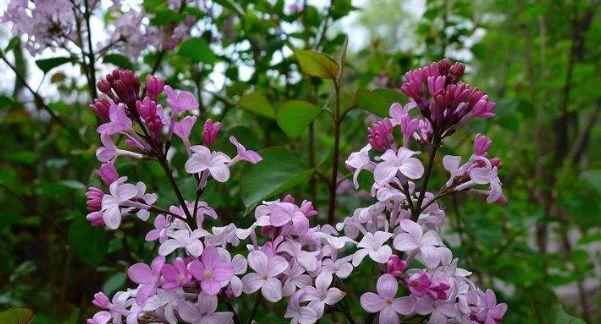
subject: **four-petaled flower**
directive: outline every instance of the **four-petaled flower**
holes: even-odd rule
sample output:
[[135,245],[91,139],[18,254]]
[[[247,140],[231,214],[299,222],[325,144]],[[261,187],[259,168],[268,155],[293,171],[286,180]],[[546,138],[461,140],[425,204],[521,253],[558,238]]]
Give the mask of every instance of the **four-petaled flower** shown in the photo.
[[209,246],[205,248],[201,258],[202,261],[194,260],[189,264],[188,269],[190,273],[194,276],[194,278],[201,282],[201,287],[204,293],[211,295],[215,295],[220,291],[222,283],[226,283],[234,274],[234,268],[231,262],[223,262],[219,260],[219,256],[215,246]]
[[400,221],[400,228],[403,232],[397,234],[393,242],[393,246],[400,251],[407,252],[418,251],[425,265],[432,269],[440,263],[441,258],[444,254],[443,248],[440,248],[442,242],[438,234],[432,230],[428,231],[424,234],[422,227],[418,224],[408,219],[404,219]]
[[134,282],[140,285],[136,294],[136,301],[139,305],[143,305],[148,298],[155,293],[160,283],[161,271],[165,263],[165,257],[159,256],[152,261],[150,268],[146,263],[137,263],[129,267],[127,272],[130,279]]
[[192,155],[185,164],[185,168],[188,173],[198,173],[207,170],[214,179],[219,182],[224,182],[228,180],[230,176],[230,171],[227,164],[232,160],[228,156],[221,152],[212,152],[207,147],[199,145],[191,146]]
[[398,289],[398,282],[391,274],[384,274],[377,280],[377,294],[371,292],[365,293],[360,297],[360,302],[363,309],[371,313],[379,313],[379,319],[378,323],[383,324],[399,324],[399,319],[398,314],[402,313],[402,307],[400,298],[396,298],[396,294]]
[[376,233],[371,233],[367,232],[362,239],[356,246],[360,249],[355,252],[352,262],[353,266],[358,266],[366,255],[369,255],[372,260],[379,263],[386,263],[391,255],[392,254],[392,250],[389,245],[384,245],[385,242],[393,236],[393,234],[381,231],[377,231]]
[[248,294],[251,294],[260,289],[262,294],[268,301],[275,302],[279,301],[282,297],[282,282],[275,277],[282,273],[289,267],[287,262],[282,256],[276,256],[268,257],[263,251],[253,251],[249,254],[248,261],[248,265],[256,272],[245,275],[242,279],[243,285],[243,291]]
[[376,183],[381,184],[386,184],[396,176],[398,172],[411,179],[419,179],[424,174],[424,168],[420,160],[412,156],[418,153],[402,147],[396,153],[391,149],[388,150],[379,158],[383,161],[377,164],[374,170],[374,178]]

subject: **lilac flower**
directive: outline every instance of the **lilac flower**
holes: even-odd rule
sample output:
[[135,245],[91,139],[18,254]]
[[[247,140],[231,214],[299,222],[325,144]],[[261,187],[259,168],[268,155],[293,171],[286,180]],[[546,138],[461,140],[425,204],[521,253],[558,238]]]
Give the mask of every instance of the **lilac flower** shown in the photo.
[[127,272],[130,279],[131,280],[139,285],[136,295],[136,302],[141,306],[150,296],[154,294],[160,283],[161,271],[165,263],[165,257],[159,256],[152,261],[150,268],[147,264],[141,263],[137,263],[129,267]]
[[89,212],[97,212],[101,210],[102,199],[104,194],[105,193],[101,190],[97,188],[93,187],[89,187],[86,193],[86,205]]
[[214,246],[209,246],[204,249],[202,256],[202,262],[198,260],[193,260],[188,267],[189,272],[198,280],[201,282],[201,287],[204,293],[211,295],[215,295],[221,290],[221,284],[228,281],[234,274],[234,269],[231,262],[220,262],[217,250]]
[[377,164],[374,171],[374,178],[377,184],[386,184],[400,172],[402,174],[411,179],[418,179],[424,174],[424,168],[420,160],[413,157],[417,152],[412,151],[403,147],[395,153],[393,150],[387,150],[381,157],[382,162]]
[[165,84],[164,89],[167,96],[167,102],[170,106],[172,110],[172,116],[177,116],[182,112],[186,110],[191,110],[198,109],[199,105],[195,98],[193,94],[187,91],[179,90],[175,90],[169,86]]
[[198,145],[191,147],[192,155],[187,161],[185,165],[185,168],[188,173],[198,173],[207,170],[214,179],[219,182],[224,182],[228,180],[230,175],[230,171],[227,164],[232,160],[228,156],[221,152],[211,152],[207,147]]
[[299,262],[293,262],[291,267],[285,272],[286,279],[283,285],[283,296],[290,296],[294,294],[297,290],[297,288],[303,288],[311,284],[312,280],[310,276],[305,273],[305,269],[301,266]]
[[392,134],[393,126],[391,122],[388,118],[385,118],[371,125],[368,129],[368,142],[373,148],[383,152],[392,147],[391,145],[394,145],[394,139]]
[[256,152],[251,150],[247,150],[243,145],[239,143],[236,137],[232,135],[232,136],[229,137],[230,142],[235,146],[237,150],[237,154],[232,161],[233,164],[235,161],[242,160],[255,164],[261,161],[262,157],[257,153]]
[[485,293],[481,291],[471,291],[468,295],[468,302],[471,306],[470,320],[480,323],[491,324],[496,324],[500,322],[507,310],[507,304],[503,303],[497,304],[495,293],[488,288]]
[[179,248],[184,248],[189,255],[196,257],[198,257],[202,254],[204,247],[202,243],[199,239],[209,233],[201,229],[197,229],[191,232],[190,230],[186,229],[180,229],[168,234],[168,238],[165,242],[161,243],[158,251],[159,255],[166,256],[174,251]]
[[401,308],[400,299],[395,297],[398,289],[398,282],[392,275],[384,274],[377,280],[377,294],[369,292],[363,294],[360,298],[360,302],[363,309],[371,313],[379,313],[378,323],[383,324],[395,324],[399,323],[399,319],[398,314],[401,314]]
[[318,311],[314,309],[311,305],[305,306],[300,306],[300,301],[304,294],[304,291],[299,291],[290,297],[285,315],[283,316],[286,318],[291,318],[291,324],[311,324],[316,322],[321,316]]
[[101,293],[95,294],[93,303],[104,310],[96,313],[93,318],[87,320],[87,324],[105,324],[112,320],[117,323],[121,323],[123,316],[127,316],[129,312],[126,308],[130,303],[130,298],[133,292],[134,291],[130,290],[125,292],[121,291],[115,294],[110,302],[108,302],[108,298]]
[[129,156],[135,158],[140,158],[144,157],[141,154],[119,149],[113,142],[111,136],[102,133],[101,137],[101,141],[104,146],[101,147],[96,150],[96,154],[97,158],[100,162],[108,162],[114,159],[119,156]]
[[171,224],[164,215],[158,215],[154,220],[153,224],[155,228],[147,233],[145,237],[145,241],[152,241],[159,240],[160,243],[163,243],[167,238],[167,230]]
[[231,323],[234,314],[231,312],[216,312],[218,305],[217,296],[209,295],[202,293],[199,294],[197,302],[193,304],[189,302],[184,302],[179,305],[178,313],[184,321],[196,324],[214,324]]
[[298,206],[288,202],[274,202],[262,208],[256,208],[255,216],[258,220],[264,217],[268,217],[268,223],[263,225],[270,225],[276,227],[280,227],[291,224],[295,234],[303,234],[309,229],[309,221],[308,219]]
[[163,267],[162,272],[163,277],[162,288],[169,289],[188,286],[191,282],[192,276],[187,268],[186,262],[181,258],[176,258],[171,264],[167,264]]
[[123,203],[128,201],[136,196],[137,192],[135,186],[131,184],[125,183],[126,179],[127,178],[123,177],[109,185],[109,190],[110,194],[104,194],[102,201],[102,206],[103,220],[109,229],[117,229],[121,222],[122,214],[120,209],[123,205]]
[[159,76],[155,76],[150,74],[146,76],[146,91],[147,95],[151,100],[156,101],[159,95],[163,92],[165,84],[164,80]]
[[89,106],[96,115],[101,121],[105,122],[109,120],[109,113],[111,104],[109,100],[103,98],[101,99],[95,99],[94,103]]
[[193,127],[197,119],[196,116],[186,116],[181,120],[174,123],[173,133],[180,138],[183,142],[185,147],[188,148],[190,144],[189,138]]
[[339,258],[334,261],[330,258],[322,260],[322,272],[330,272],[338,277],[338,278],[343,279],[347,278],[353,271],[353,267],[350,262],[352,260],[352,256],[348,256],[343,258]]
[[317,270],[318,265],[318,261],[316,257],[316,253],[314,252],[303,251],[301,244],[292,240],[288,240],[287,242],[284,242],[277,247],[277,253],[281,253],[284,252],[288,254],[301,265],[305,269],[310,272]]
[[229,286],[225,294],[229,297],[237,297],[241,295],[243,291],[243,285],[242,281],[238,276],[246,273],[248,265],[246,260],[243,256],[238,254],[234,256],[231,260],[232,264],[234,268],[234,273],[235,275],[230,278],[229,282]]
[[393,246],[400,251],[407,252],[418,251],[426,266],[430,268],[436,267],[440,262],[441,256],[445,253],[438,248],[438,247],[442,246],[442,241],[436,232],[432,231],[428,231],[424,234],[422,227],[418,224],[408,219],[402,219],[400,223],[400,228],[403,232],[397,234],[393,242]]
[[217,138],[217,136],[221,127],[221,123],[219,122],[214,122],[210,119],[206,119],[205,124],[203,125],[202,136],[202,142],[204,146],[209,147],[213,145]]
[[375,232],[377,233],[365,233],[363,239],[356,245],[360,249],[355,252],[352,263],[355,267],[359,265],[365,256],[369,254],[370,258],[377,263],[386,263],[388,259],[392,254],[392,250],[389,245],[384,245],[385,242],[393,236],[391,233],[380,231]]
[[492,142],[489,138],[481,134],[477,134],[474,140],[473,147],[474,155],[481,156],[483,156],[487,155],[488,150]]
[[115,167],[114,168],[114,164],[109,162],[110,163],[103,163],[100,168],[99,167],[96,171],[97,175],[101,178],[102,182],[106,185],[109,186],[115,181],[119,178],[119,176]]
[[346,160],[345,164],[354,171],[353,178],[353,183],[356,189],[359,189],[358,177],[362,169],[366,169],[372,171],[374,167],[374,163],[370,160],[369,155],[369,151],[371,150],[372,146],[369,144],[364,147],[358,152],[351,153],[350,157]]
[[176,315],[176,311],[185,300],[185,293],[182,288],[172,289],[173,290],[158,289],[155,295],[151,296],[143,305],[143,309],[145,312],[158,311],[160,310],[160,314],[163,315],[166,321],[171,324],[177,324],[178,320]]
[[303,300],[306,301],[310,301],[310,307],[318,311],[318,314],[322,315],[326,304],[327,305],[333,306],[347,294],[336,287],[329,288],[333,278],[331,272],[323,272],[318,275],[315,282],[315,287],[311,286],[307,286],[303,289],[305,293]]
[[407,279],[407,285],[411,293],[418,297],[422,297],[426,295],[433,299],[445,300],[447,299],[447,295],[446,291],[450,288],[449,284],[443,281],[439,280],[431,280],[430,276],[425,272],[421,271],[413,274]]
[[111,105],[109,112],[109,119],[110,121],[101,125],[97,129],[98,133],[106,135],[112,135],[124,132],[124,131],[132,128],[132,121],[127,116],[125,112],[125,105],[121,103]]
[[249,266],[256,272],[247,274],[242,279],[244,293],[251,294],[260,289],[263,296],[268,300],[272,302],[278,302],[282,297],[282,284],[276,277],[288,268],[288,264],[285,259],[279,256],[269,257],[262,251],[254,251],[249,254],[248,260]]
[[402,276],[407,268],[407,266],[406,262],[396,255],[391,255],[388,260],[386,264],[386,269],[387,273],[397,278]]

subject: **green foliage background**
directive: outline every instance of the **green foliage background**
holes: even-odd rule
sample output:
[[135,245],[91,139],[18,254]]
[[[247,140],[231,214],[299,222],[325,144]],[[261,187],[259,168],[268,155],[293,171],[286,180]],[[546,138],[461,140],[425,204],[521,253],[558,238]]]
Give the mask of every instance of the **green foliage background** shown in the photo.
[[[450,244],[462,267],[472,270],[480,285],[496,289],[499,299],[510,304],[505,323],[596,323],[600,322],[601,296],[598,292],[601,263],[601,128],[598,123],[601,106],[601,14],[598,0],[540,0],[518,1],[486,0],[427,0],[421,13],[404,1],[386,0],[368,1],[357,7],[349,0],[334,0],[324,6],[305,5],[299,13],[290,13],[283,1],[215,0],[216,12],[210,15],[187,8],[200,20],[199,34],[166,53],[150,48],[139,61],[111,51],[98,64],[106,69],[115,66],[133,69],[143,76],[156,66],[170,85],[194,91],[202,100],[201,113],[226,125],[218,148],[231,152],[226,137],[235,133],[249,148],[262,149],[266,164],[234,169],[232,182],[224,186],[209,185],[204,199],[215,207],[223,219],[244,226],[251,221],[244,217],[260,200],[288,191],[301,199],[313,200],[324,218],[329,195],[322,177],[329,176],[334,139],[332,122],[324,108],[333,106],[331,83],[318,77],[329,78],[332,67],[320,59],[290,54],[312,49],[328,54],[335,65],[348,38],[363,37],[361,48],[347,51],[342,78],[342,110],[353,107],[342,123],[341,160],[365,144],[368,114],[386,115],[390,102],[404,100],[397,90],[405,71],[444,57],[465,62],[468,67],[468,82],[485,90],[497,105],[497,118],[473,123],[442,148],[444,154],[470,154],[473,133],[484,132],[493,139],[492,155],[503,158],[501,176],[509,203],[505,206],[489,205],[467,193],[442,200],[450,220]],[[95,311],[89,300],[99,288],[109,294],[129,285],[125,272],[128,264],[151,258],[154,246],[142,240],[149,227],[127,223],[115,233],[90,227],[85,219],[85,191],[88,185],[98,185],[94,152],[98,145],[95,118],[87,106],[91,98],[87,87],[81,85],[84,68],[77,58],[59,56],[28,57],[12,34],[2,36],[2,53],[27,80],[31,68],[39,68],[59,94],[48,98],[31,97],[20,81],[4,86],[0,99],[0,252],[0,309],[23,305],[34,310],[36,323],[79,323]],[[157,164],[121,164],[118,172],[146,182],[159,195],[162,205],[176,201]],[[367,317],[357,302],[361,292],[374,289],[376,275],[368,265],[354,271],[348,287],[353,316],[358,319]],[[169,25],[180,14],[166,9],[162,0],[143,1],[154,25]],[[365,193],[339,194],[337,217],[345,216],[365,200]],[[286,305],[262,303],[257,323],[284,323],[279,315]],[[209,91],[210,74],[221,70],[226,80],[224,87]],[[193,195],[195,182],[178,178],[184,194]],[[320,323],[344,322],[341,314],[327,315]],[[351,14],[355,16],[353,30],[340,22]],[[434,183],[445,182],[445,170],[436,170]],[[172,162],[181,169],[186,157],[180,152]],[[74,67],[83,69],[77,78],[63,72]],[[297,26],[294,32],[284,33],[282,23]],[[242,80],[241,65],[253,72]],[[251,307],[253,299],[246,298],[238,306]],[[197,126],[192,137],[198,143],[201,134]],[[361,179],[363,191],[370,186],[367,179]],[[26,60],[36,60],[36,67],[28,67]],[[302,76],[298,61],[309,76]],[[338,169],[344,177],[349,171]]]

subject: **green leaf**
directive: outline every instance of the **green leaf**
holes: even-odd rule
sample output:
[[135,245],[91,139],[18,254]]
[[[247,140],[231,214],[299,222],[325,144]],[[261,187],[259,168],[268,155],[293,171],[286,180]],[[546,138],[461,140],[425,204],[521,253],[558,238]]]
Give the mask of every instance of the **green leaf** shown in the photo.
[[340,68],[336,61],[326,54],[310,50],[292,49],[296,58],[298,61],[301,69],[304,74],[315,77],[329,79],[337,79],[340,73]]
[[125,56],[120,54],[112,53],[104,56],[103,61],[105,63],[112,64],[118,67],[126,69],[133,70],[134,68],[134,64]]
[[171,24],[175,24],[180,22],[185,19],[185,15],[174,11],[169,9],[163,9],[165,10],[160,10],[156,12],[154,17],[150,19],[151,24],[155,26],[167,26]]
[[5,95],[0,95],[0,109],[3,108],[11,107],[14,104],[12,98]]
[[389,109],[392,103],[396,102],[400,102],[405,98],[400,92],[390,89],[381,88],[383,89],[370,90],[362,88],[357,91],[356,98],[356,104],[358,107],[373,113],[381,117],[388,116]]
[[108,242],[105,234],[102,229],[93,227],[86,221],[84,217],[81,217],[74,220],[69,227],[68,232],[68,240],[71,247],[72,251],[82,259],[82,261],[91,267],[95,267],[100,264],[107,252],[108,246]]
[[295,155],[282,147],[272,147],[259,152],[264,159],[256,165],[246,165],[242,171],[240,181],[240,193],[245,206],[250,207],[266,199],[289,189],[302,183],[306,183],[312,174],[312,170],[307,168],[304,162]]
[[292,100],[283,104],[278,111],[277,116],[277,123],[288,136],[292,138],[297,138],[320,113],[322,109],[308,102],[299,100]]
[[45,73],[47,73],[54,68],[64,64],[66,63],[73,62],[73,59],[70,57],[53,57],[55,58],[41,59],[35,61],[35,62],[38,67]]
[[118,272],[111,276],[104,284],[102,288],[102,290],[106,295],[110,296],[115,292],[121,288],[125,283],[127,278],[125,274],[121,272]]
[[181,43],[179,47],[178,54],[182,56],[186,57],[195,63],[204,62],[202,63],[212,64],[216,63],[217,57],[209,46],[207,42],[202,38],[191,38]]
[[15,324],[23,324],[30,323],[32,319],[34,314],[33,310],[27,308],[21,307],[14,307],[0,313],[0,323]]
[[269,102],[267,98],[261,94],[257,92],[252,92],[241,97],[238,104],[242,109],[270,118],[276,118],[276,114],[275,109]]
[[563,309],[559,308],[557,310],[555,323],[558,324],[585,324],[587,323],[583,320],[579,318],[570,315],[566,313]]
[[19,36],[16,36],[12,38],[7,45],[4,51],[7,53],[11,51],[14,47],[20,40]]

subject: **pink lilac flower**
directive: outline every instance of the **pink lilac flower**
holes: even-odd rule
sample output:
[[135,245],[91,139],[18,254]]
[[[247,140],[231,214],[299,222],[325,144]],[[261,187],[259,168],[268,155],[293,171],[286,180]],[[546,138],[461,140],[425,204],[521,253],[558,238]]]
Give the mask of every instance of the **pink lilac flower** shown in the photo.
[[303,288],[309,285],[311,285],[312,281],[311,277],[305,273],[305,269],[301,266],[299,262],[293,262],[292,264],[285,273],[286,277],[283,286],[283,296],[291,296],[296,292],[298,288]]
[[126,116],[125,109],[126,109],[124,104],[119,103],[111,105],[109,111],[109,122],[103,124],[98,127],[97,130],[99,134],[112,135],[124,132],[126,130],[131,129],[133,125],[131,119]]
[[315,287],[311,286],[307,286],[303,289],[305,293],[303,297],[303,301],[309,301],[310,307],[318,311],[318,314],[322,315],[326,304],[327,305],[334,305],[342,299],[347,294],[336,287],[330,287],[333,278],[331,272],[322,272],[317,277],[315,283]]
[[170,254],[178,248],[184,248],[188,254],[195,257],[199,257],[203,252],[204,247],[202,243],[199,239],[209,233],[201,229],[197,229],[193,231],[186,229],[179,229],[167,234],[169,238],[162,243],[161,244],[158,251],[159,255],[166,256]]
[[389,245],[384,245],[393,235],[390,233],[380,231],[373,233],[374,234],[367,232],[362,239],[357,245],[359,249],[355,252],[352,263],[355,267],[359,265],[365,256],[369,255],[372,260],[379,263],[386,263],[388,259],[392,254],[392,250]]
[[103,98],[100,99],[95,99],[94,103],[89,105],[91,106],[90,107],[96,115],[101,121],[106,122],[109,120],[109,114],[111,103],[107,99]]
[[387,273],[397,278],[402,276],[407,268],[407,266],[406,262],[396,255],[391,255],[386,263],[386,269]]
[[253,164],[255,164],[261,161],[262,157],[257,153],[256,152],[251,150],[247,150],[243,145],[239,143],[236,137],[232,135],[232,136],[229,137],[230,142],[235,146],[237,150],[237,154],[232,161],[233,164],[236,161],[241,160],[249,162]]
[[229,282],[229,286],[226,291],[226,295],[231,298],[232,297],[237,297],[241,295],[243,291],[243,285],[242,281],[238,276],[246,273],[248,265],[247,260],[243,256],[238,254],[234,256],[231,260],[232,264],[234,268],[234,273],[235,275],[230,278]]
[[159,76],[155,76],[150,74],[146,77],[146,94],[151,100],[156,101],[159,95],[163,92],[165,84],[164,80]]
[[407,279],[407,285],[411,293],[418,297],[422,297],[426,295],[433,299],[446,300],[447,298],[447,291],[450,287],[450,285],[444,281],[440,280],[432,280],[426,272],[421,271],[413,274]]
[[115,181],[119,178],[119,176],[115,167],[114,164],[109,162],[110,163],[103,163],[96,171],[97,174],[105,185],[109,186]]
[[190,142],[189,138],[192,130],[197,120],[196,116],[186,116],[181,120],[174,123],[173,133],[180,138],[183,142],[185,147],[190,147]]
[[205,248],[200,261],[198,260],[193,260],[188,267],[189,272],[194,276],[194,278],[201,282],[201,287],[204,293],[211,295],[215,295],[220,291],[222,283],[227,282],[234,274],[234,269],[231,262],[220,262],[217,250],[214,246],[209,246]]
[[317,322],[321,316],[318,311],[309,305],[305,306],[300,306],[300,301],[304,294],[304,291],[299,291],[290,297],[285,315],[283,316],[286,318],[290,318],[292,324],[311,324]]
[[181,258],[179,257],[173,260],[172,264],[167,264],[163,267],[162,272],[163,278],[162,287],[166,289],[170,289],[180,287],[185,287],[189,285],[192,279],[192,274],[188,271],[186,262]]
[[160,283],[161,271],[165,263],[165,257],[159,256],[152,261],[150,268],[146,263],[137,263],[129,267],[127,272],[130,279],[131,280],[139,285],[136,295],[136,302],[141,306],[149,297],[155,293]]
[[197,324],[214,324],[231,323],[234,314],[231,312],[216,312],[218,305],[217,296],[209,295],[202,293],[201,292],[196,303],[184,302],[179,305],[178,313],[184,321]]
[[178,320],[175,312],[180,308],[181,303],[185,300],[185,294],[184,290],[180,288],[168,290],[158,288],[156,294],[147,299],[143,306],[144,312],[160,311],[160,314],[164,316],[165,320],[170,324],[177,324]]
[[300,209],[299,207],[291,203],[285,202],[275,202],[269,205],[269,221],[270,225],[277,227],[281,227],[287,225],[291,223],[295,233],[300,234],[304,233],[308,230],[309,226],[309,220]]
[[207,170],[214,179],[219,182],[224,182],[228,180],[230,175],[230,171],[227,164],[232,160],[228,156],[221,152],[212,152],[205,146],[196,145],[191,147],[192,153],[191,157],[186,161],[185,168],[188,173],[198,173]]
[[377,294],[371,292],[365,293],[360,297],[360,302],[363,309],[371,313],[379,313],[378,323],[383,324],[395,324],[399,323],[399,318],[398,316],[401,312],[401,308],[400,299],[395,297],[398,289],[398,282],[392,275],[384,274],[377,280]]
[[330,272],[340,279],[344,279],[348,277],[353,271],[353,267],[350,262],[352,260],[352,256],[348,256],[343,258],[338,258],[334,261],[330,258],[322,260],[322,272]]
[[424,168],[420,160],[413,157],[417,152],[412,151],[403,147],[401,147],[396,153],[392,150],[387,150],[381,157],[382,162],[377,164],[374,170],[374,178],[377,184],[386,184],[396,176],[398,172],[411,179],[418,179],[424,174]]
[[374,164],[369,157],[369,151],[371,150],[372,146],[369,144],[364,147],[358,152],[351,153],[351,154],[345,163],[347,166],[353,170],[353,182],[355,189],[359,189],[358,177],[361,171],[366,169],[373,172]]
[[488,150],[492,142],[489,138],[481,134],[477,134],[474,140],[473,147],[474,154],[480,156],[486,156],[488,152]]
[[394,139],[392,134],[393,126],[389,118],[385,118],[371,125],[368,129],[368,142],[373,148],[383,152],[392,147],[391,145],[394,145]]
[[171,224],[164,215],[158,215],[153,222],[155,228],[147,233],[145,237],[145,241],[152,241],[159,240],[160,243],[163,243],[167,238],[167,230]]
[[397,234],[394,239],[393,246],[400,251],[407,252],[418,251],[426,266],[430,268],[436,267],[440,262],[443,252],[439,247],[442,247],[442,242],[438,234],[434,231],[428,231],[424,233],[422,228],[419,224],[407,219],[402,219],[400,223],[400,228],[403,232]]
[[471,306],[472,311],[469,317],[471,320],[479,323],[492,324],[499,324],[507,310],[507,304],[503,303],[497,304],[495,293],[488,288],[485,293],[481,291],[471,291],[468,295],[468,302]]
[[130,298],[133,291],[120,291],[115,294],[110,302],[104,299],[104,294],[100,293],[95,294],[93,303],[104,310],[96,313],[93,318],[87,320],[87,324],[106,324],[112,320],[117,323],[121,323],[124,316],[128,316],[129,312],[126,308],[130,302]]
[[121,208],[123,204],[136,196],[137,192],[136,187],[131,184],[125,183],[126,179],[127,178],[123,177],[109,185],[109,190],[110,194],[104,194],[102,201],[102,206],[103,220],[109,229],[117,229],[121,223],[122,215]]
[[199,105],[194,96],[191,92],[180,90],[175,90],[169,86],[165,84],[164,89],[167,96],[167,102],[170,106],[172,110],[172,116],[177,116],[182,112],[186,110],[191,110],[198,109]]
[[276,277],[288,269],[288,264],[285,259],[279,256],[268,257],[263,251],[253,251],[249,254],[248,261],[248,265],[256,272],[247,274],[242,279],[244,293],[251,294],[260,289],[262,294],[268,301],[275,302],[279,301],[282,297],[282,283]]
[[207,147],[209,147],[213,145],[217,139],[218,134],[221,128],[221,123],[219,122],[214,122],[210,119],[206,119],[205,124],[203,125],[202,136],[202,144]]

